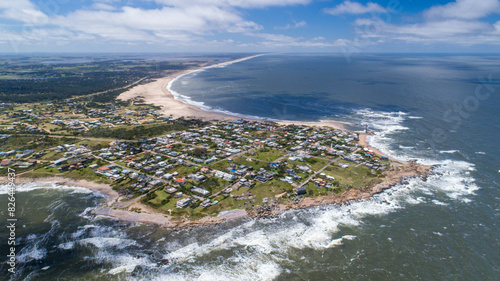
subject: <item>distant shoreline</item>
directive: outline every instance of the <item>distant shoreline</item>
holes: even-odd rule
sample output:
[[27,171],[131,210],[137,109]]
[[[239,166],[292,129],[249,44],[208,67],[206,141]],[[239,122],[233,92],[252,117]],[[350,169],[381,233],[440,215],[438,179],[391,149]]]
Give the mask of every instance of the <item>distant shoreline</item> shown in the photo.
[[161,107],[160,112],[167,116],[171,116],[174,118],[194,118],[209,121],[228,121],[241,120],[258,121],[262,122],[269,121],[275,122],[279,124],[286,125],[290,124],[312,126],[322,126],[331,127],[336,129],[345,130],[345,125],[350,123],[337,121],[320,121],[316,122],[296,121],[280,121],[266,120],[254,118],[231,115],[217,112],[207,111],[193,105],[185,103],[177,99],[168,89],[170,84],[180,77],[185,75],[205,69],[213,68],[246,60],[263,55],[263,53],[213,65],[198,67],[173,73],[150,83],[136,86],[129,90],[119,95],[116,99],[125,100],[133,100],[137,98],[143,98],[144,102],[156,105]]

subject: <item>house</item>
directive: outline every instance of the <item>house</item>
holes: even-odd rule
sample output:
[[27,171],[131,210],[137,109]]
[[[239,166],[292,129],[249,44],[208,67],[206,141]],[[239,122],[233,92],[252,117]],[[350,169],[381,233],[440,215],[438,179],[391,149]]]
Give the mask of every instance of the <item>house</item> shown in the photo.
[[265,182],[264,183],[268,181],[266,177],[262,176],[261,177],[260,175],[255,178],[255,179],[261,182]]
[[69,165],[64,165],[60,167],[57,169],[61,172],[69,171],[71,166]]
[[104,173],[108,171],[109,169],[109,167],[103,166],[104,167],[100,167],[96,170],[98,170],[98,172]]
[[207,196],[211,193],[209,191],[198,187],[194,187],[190,190],[193,192],[198,194],[202,196]]
[[186,179],[182,178],[178,178],[174,180],[176,181],[175,182],[179,184],[180,185],[184,185],[187,181]]
[[217,158],[216,157],[212,157],[212,158],[205,160],[204,163],[207,164],[211,163],[217,160]]
[[5,166],[10,165],[14,162],[13,161],[9,159],[5,159],[0,162],[0,166]]
[[178,191],[179,190],[174,187],[165,187],[165,192],[169,194],[172,194]]
[[237,176],[244,176],[246,173],[246,169],[244,169],[242,170],[234,171],[234,174]]
[[314,182],[316,186],[324,186],[326,185],[326,181],[320,178],[317,178],[312,181]]
[[149,172],[153,170],[154,168],[151,166],[145,166],[147,167],[143,167],[143,170],[147,172]]
[[59,159],[54,161],[53,164],[56,166],[58,166],[62,164],[67,162],[68,158],[61,158]]
[[210,199],[207,199],[203,201],[200,205],[203,209],[204,208],[208,207],[212,205],[212,203]]
[[191,174],[190,177],[191,178],[196,181],[201,182],[205,180],[206,178],[206,176],[198,174]]
[[297,166],[297,170],[298,169],[304,172],[309,172],[311,171],[309,167],[305,166]]
[[220,171],[217,171],[215,174],[216,177],[224,179],[230,181],[234,180],[235,176],[231,174]]
[[189,198],[185,198],[183,199],[179,199],[181,200],[177,201],[176,206],[178,208],[184,208],[191,204],[192,202],[193,201]]
[[274,168],[272,169],[277,168],[280,166],[276,163],[271,163],[269,164],[270,168]]
[[163,183],[161,180],[154,180],[148,183],[148,185],[152,187],[154,187],[159,185]]
[[35,158],[39,158],[47,154],[44,152],[37,152],[39,153],[35,153],[34,156]]
[[301,195],[306,194],[306,188],[304,187],[300,187],[296,189],[296,195]]

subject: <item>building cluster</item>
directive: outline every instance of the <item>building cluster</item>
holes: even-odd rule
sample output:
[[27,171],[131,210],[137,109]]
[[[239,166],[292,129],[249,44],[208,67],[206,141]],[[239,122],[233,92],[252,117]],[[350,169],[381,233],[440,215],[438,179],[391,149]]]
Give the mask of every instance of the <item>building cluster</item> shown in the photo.
[[109,128],[126,125],[137,125],[164,121],[159,112],[149,106],[144,105],[133,110],[127,109],[118,104],[108,104],[101,108],[89,108],[85,102],[71,100],[67,100],[63,103],[55,104],[51,103],[39,104],[31,107],[25,106],[14,107],[10,104],[4,104],[3,109],[0,113],[8,120],[9,126],[2,129],[8,132],[19,133],[27,133],[48,134],[55,131],[82,132],[92,129],[101,128]]
[[[121,185],[123,196],[135,196],[146,193],[160,191],[179,208],[194,206],[208,207],[219,203],[221,195],[232,198],[253,198],[250,190],[257,185],[272,185],[279,183],[289,186],[293,196],[307,193],[308,183],[328,189],[335,186],[335,177],[319,170],[330,165],[337,165],[345,169],[353,165],[364,165],[375,170],[385,170],[388,165],[370,151],[361,147],[357,143],[358,137],[355,133],[333,129],[291,125],[287,126],[269,122],[252,122],[241,120],[225,122],[170,133],[157,137],[132,141],[114,141],[103,147],[92,149],[81,145],[69,144],[59,145],[49,150],[61,156],[41,163],[47,168],[56,168],[60,173],[79,169],[90,169],[96,177],[102,177]],[[85,113],[89,117],[100,118],[92,121],[69,119],[51,114],[52,124],[68,126],[76,130],[83,130],[99,126],[122,125],[131,120],[128,116],[136,114],[145,116],[155,114],[154,110],[127,110],[123,116],[112,115],[119,109],[113,108],[108,111],[96,110],[89,110]],[[45,152],[32,150],[17,151],[0,151],[1,166],[13,165],[13,158],[26,162],[31,157],[44,159]],[[245,196],[231,194],[240,189],[246,187]],[[337,163],[337,158],[344,161]]]

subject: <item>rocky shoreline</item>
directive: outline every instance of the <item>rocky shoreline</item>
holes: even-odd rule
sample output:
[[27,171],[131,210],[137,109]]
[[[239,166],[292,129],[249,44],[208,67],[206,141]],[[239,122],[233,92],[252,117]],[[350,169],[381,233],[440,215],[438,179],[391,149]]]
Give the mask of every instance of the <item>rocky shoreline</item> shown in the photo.
[[420,165],[414,161],[411,161],[393,171],[387,171],[383,173],[386,176],[382,182],[375,185],[375,186],[362,189],[351,189],[346,191],[339,195],[320,196],[313,198],[302,198],[286,204],[279,203],[279,200],[274,200],[263,206],[254,209],[249,212],[248,216],[258,218],[267,218],[276,217],[281,213],[287,210],[296,209],[303,209],[316,206],[328,205],[337,204],[335,205],[347,204],[354,201],[367,200],[371,198],[372,196],[380,193],[399,184],[408,184],[409,179],[414,178],[419,178],[423,181],[427,181],[428,176],[433,174],[432,167]]
[[[262,206],[255,207],[247,210],[239,209],[224,211],[215,217],[207,216],[197,220],[192,220],[186,217],[174,218],[143,204],[137,199],[125,207],[120,207],[115,205],[118,201],[119,195],[110,185],[97,183],[84,180],[74,180],[69,178],[59,177],[30,178],[24,177],[19,177],[15,179],[16,184],[27,184],[35,182],[50,182],[62,185],[83,187],[104,194],[107,198],[106,202],[89,212],[89,215],[110,217],[130,223],[150,223],[173,229],[188,228],[221,224],[235,219],[266,218],[278,217],[284,211],[295,209],[303,209],[316,206],[349,204],[350,202],[370,199],[374,195],[380,193],[398,184],[408,184],[409,179],[416,178],[426,181],[428,176],[433,174],[431,166],[424,166],[412,161],[400,164],[383,173],[383,181],[371,187],[357,188],[350,189],[338,195],[329,195],[312,198],[308,197],[304,198],[297,197],[292,202],[284,203],[282,199],[277,196]],[[0,182],[7,182],[6,177],[0,177]]]

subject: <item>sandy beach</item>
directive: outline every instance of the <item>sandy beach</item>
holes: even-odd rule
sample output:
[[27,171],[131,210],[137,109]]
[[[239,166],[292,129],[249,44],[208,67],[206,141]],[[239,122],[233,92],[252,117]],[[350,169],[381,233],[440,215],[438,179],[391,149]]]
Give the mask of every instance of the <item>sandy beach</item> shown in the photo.
[[[248,120],[253,120],[253,119],[239,117],[215,112],[205,111],[195,106],[184,103],[176,99],[172,93],[168,90],[168,84],[180,76],[204,69],[217,67],[257,57],[262,55],[255,55],[235,60],[213,65],[190,69],[173,73],[163,78],[160,78],[150,83],[136,86],[129,90],[119,95],[117,99],[126,100],[142,99],[145,103],[157,105],[161,107],[160,112],[166,116],[171,116],[175,118],[183,117],[188,118],[195,118],[207,121],[222,121],[239,120],[243,119]],[[280,121],[276,123],[286,125],[293,124],[297,125],[318,126],[326,126],[343,130],[346,123],[334,121],[314,122],[284,121]],[[257,121],[263,120],[254,120]]]
[[143,99],[145,103],[156,105],[162,107],[160,112],[167,116],[171,116],[175,118],[183,117],[188,118],[195,118],[210,121],[236,120],[245,119],[240,117],[228,115],[220,113],[205,111],[195,106],[184,103],[176,99],[167,88],[170,82],[183,75],[204,69],[223,66],[232,63],[253,58],[261,55],[256,55],[218,64],[200,67],[177,72],[171,74],[163,78],[160,78],[150,83],[136,86],[129,90],[119,95],[117,98],[121,100],[126,100]]
[[395,161],[401,162],[401,161],[394,158],[381,152],[381,151],[376,148],[373,147],[368,143],[367,138],[370,134],[371,133],[360,133],[359,136],[359,142],[358,142],[360,145],[369,149],[374,153],[379,156],[383,156],[387,157],[392,160]]

